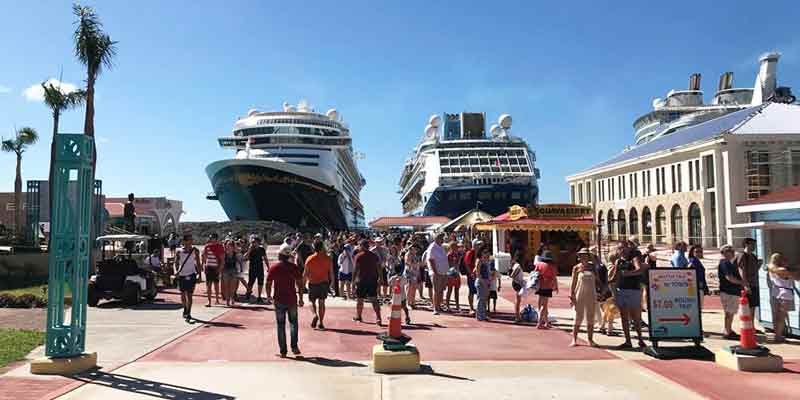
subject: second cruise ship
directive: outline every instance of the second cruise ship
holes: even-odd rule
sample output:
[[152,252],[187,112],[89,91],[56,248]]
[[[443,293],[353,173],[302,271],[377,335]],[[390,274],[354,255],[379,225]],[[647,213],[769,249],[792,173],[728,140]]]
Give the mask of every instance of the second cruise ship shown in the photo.
[[505,213],[511,205],[524,205],[538,203],[538,185],[539,171],[535,166],[535,154],[524,140],[511,134],[512,117],[505,113],[490,127],[488,136],[486,130],[486,117],[484,113],[463,112],[455,114],[434,115],[430,117],[421,142],[415,147],[412,157],[405,162],[399,183],[403,212],[408,215],[423,216],[443,216],[454,218],[471,209],[478,208],[493,215]]

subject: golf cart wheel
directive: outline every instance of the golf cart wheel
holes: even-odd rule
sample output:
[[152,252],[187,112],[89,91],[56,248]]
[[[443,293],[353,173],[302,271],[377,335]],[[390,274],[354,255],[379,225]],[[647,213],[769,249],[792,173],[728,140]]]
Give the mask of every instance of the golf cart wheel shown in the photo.
[[126,282],[124,286],[124,290],[123,301],[128,305],[135,305],[140,302],[141,294],[141,290],[138,284],[131,282]]
[[89,284],[87,290],[87,305],[91,307],[95,307],[98,305],[99,301],[99,296],[96,291],[94,284]]

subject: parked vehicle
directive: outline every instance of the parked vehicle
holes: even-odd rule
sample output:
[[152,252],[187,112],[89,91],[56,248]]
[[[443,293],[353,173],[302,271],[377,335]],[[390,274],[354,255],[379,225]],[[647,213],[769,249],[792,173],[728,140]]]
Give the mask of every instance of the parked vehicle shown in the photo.
[[91,276],[88,286],[87,301],[88,305],[93,307],[98,305],[100,299],[119,299],[128,305],[134,305],[139,303],[143,300],[151,301],[157,297],[156,274],[158,273],[143,265],[143,257],[147,255],[147,243],[150,238],[148,236],[127,234],[129,235],[107,235],[98,237],[97,241],[101,244],[101,260],[97,263],[95,274]]

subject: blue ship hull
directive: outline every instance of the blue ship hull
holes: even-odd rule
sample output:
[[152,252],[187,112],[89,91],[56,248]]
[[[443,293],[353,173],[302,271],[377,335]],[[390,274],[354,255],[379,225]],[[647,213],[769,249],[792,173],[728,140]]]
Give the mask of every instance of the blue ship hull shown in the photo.
[[529,185],[482,185],[480,186],[461,186],[439,187],[431,195],[424,207],[422,216],[445,216],[449,218],[455,218],[470,210],[477,208],[494,216],[506,213],[511,205],[525,205],[538,202],[538,187]]

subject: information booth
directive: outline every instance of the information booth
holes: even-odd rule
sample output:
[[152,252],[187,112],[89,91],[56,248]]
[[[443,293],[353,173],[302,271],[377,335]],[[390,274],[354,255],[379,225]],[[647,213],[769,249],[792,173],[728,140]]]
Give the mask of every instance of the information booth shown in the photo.
[[[750,230],[749,236],[755,239],[757,243],[755,252],[762,263],[758,278],[759,284],[760,305],[758,309],[758,319],[761,325],[769,329],[773,328],[773,319],[770,298],[770,288],[766,268],[770,257],[773,253],[780,252],[788,259],[792,268],[800,268],[800,204],[800,186],[792,186],[737,205],[736,212],[749,214],[751,222],[729,226],[729,228],[745,228]],[[788,314],[788,321],[786,325],[790,335],[800,336],[800,282],[794,281],[794,310]]]
[[493,252],[497,269],[504,273],[510,269],[512,255],[519,253],[523,254],[524,265],[530,265],[539,250],[550,250],[561,275],[569,275],[573,266],[577,263],[576,253],[583,247],[589,247],[591,234],[597,228],[593,221],[592,208],[569,204],[544,204],[526,207],[517,205],[510,207],[508,212],[500,215],[488,221],[475,224],[473,228],[478,231],[492,231]]

